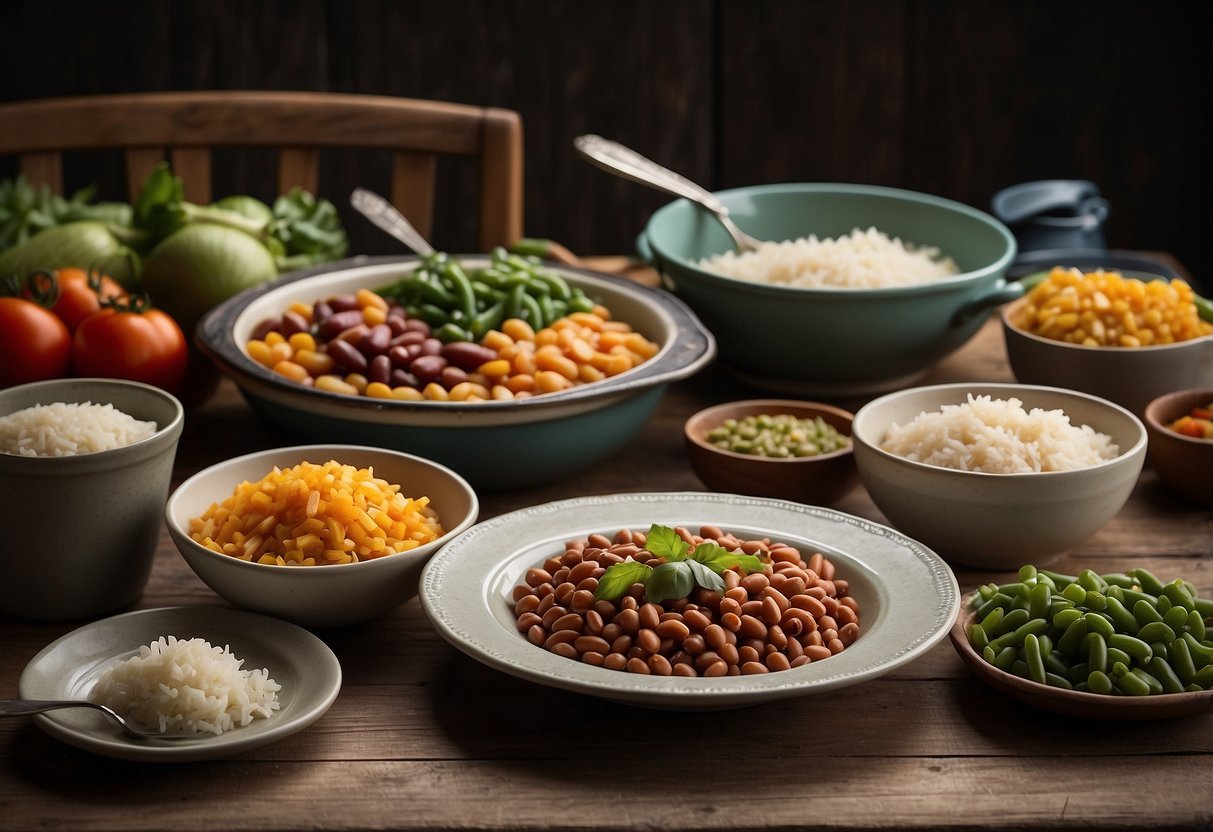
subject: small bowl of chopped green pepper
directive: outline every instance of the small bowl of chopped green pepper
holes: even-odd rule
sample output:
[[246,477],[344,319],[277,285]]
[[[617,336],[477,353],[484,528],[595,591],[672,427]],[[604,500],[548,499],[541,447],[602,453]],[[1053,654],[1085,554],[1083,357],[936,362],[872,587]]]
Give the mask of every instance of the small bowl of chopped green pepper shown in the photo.
[[852,412],[817,402],[775,399],[731,401],[710,407],[691,416],[684,425],[685,446],[692,467],[703,483],[716,492],[780,498],[815,504],[833,503],[845,496],[859,481],[852,452],[851,433]]

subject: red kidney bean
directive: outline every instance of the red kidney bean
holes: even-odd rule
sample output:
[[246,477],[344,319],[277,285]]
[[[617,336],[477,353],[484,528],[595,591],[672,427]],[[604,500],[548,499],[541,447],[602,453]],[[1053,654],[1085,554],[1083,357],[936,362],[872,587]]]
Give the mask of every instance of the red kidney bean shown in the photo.
[[523,594],[519,597],[515,605],[515,615],[520,616],[524,613],[533,612],[539,603],[539,599],[535,596],[525,592],[525,589]]
[[409,366],[409,370],[423,385],[438,380],[446,363],[440,355],[430,354],[420,356],[412,361]]
[[438,379],[439,383],[448,390],[467,380],[468,375],[463,369],[448,364],[441,372]]
[[389,386],[391,382],[392,366],[392,360],[386,355],[377,355],[370,361],[367,373],[367,377],[369,381],[384,384]]
[[593,651],[587,651],[581,655],[581,662],[595,666],[603,666],[605,661],[606,656],[603,652]]
[[486,362],[497,358],[496,351],[473,342],[463,341],[456,341],[444,345],[441,353],[447,361],[468,372],[474,371]]
[[421,332],[428,337],[431,332],[431,327],[427,322],[419,318],[409,318],[405,323],[407,331],[416,331]]
[[392,337],[390,343],[390,347],[415,345],[419,345],[425,340],[427,336],[419,332],[410,330],[406,330]]
[[653,629],[641,629],[637,634],[635,638],[635,643],[647,653],[653,654],[659,652],[661,645],[661,639]]
[[443,344],[438,338],[428,337],[421,344],[422,349],[421,352],[422,355],[441,355]]
[[318,327],[317,334],[321,339],[328,340],[334,339],[345,330],[363,323],[363,317],[360,309],[349,309],[344,311],[336,312],[326,318]]
[[314,324],[321,324],[335,313],[330,303],[326,300],[321,299],[316,301],[313,305],[313,314],[312,316]]
[[537,624],[528,628],[527,635],[529,641],[537,646],[543,646],[547,636],[546,630],[541,625]]
[[386,324],[377,324],[370,329],[357,345],[361,352],[369,358],[387,352],[392,336],[391,328]]
[[420,389],[421,385],[417,378],[405,370],[400,368],[394,368],[392,371],[390,384],[393,388],[398,387],[410,387],[416,389]]
[[517,625],[519,630],[524,632],[537,625],[542,625],[542,621],[539,615],[532,612],[526,612],[518,616],[517,621]]
[[361,323],[348,328],[339,333],[334,340],[339,340],[344,341],[356,347],[359,345],[369,332],[370,328],[365,323]]
[[366,357],[353,346],[344,340],[332,340],[326,346],[326,352],[338,367],[348,372],[364,373],[367,369],[368,365]]
[[269,333],[279,330],[281,323],[281,319],[277,318],[269,318],[260,322],[254,329],[251,335],[252,339],[257,340],[264,340]]
[[571,612],[553,621],[551,628],[554,631],[573,630],[580,633],[584,627],[584,618],[575,612]]
[[279,330],[285,337],[298,333],[310,331],[310,323],[300,314],[292,310],[283,313]]
[[603,667],[608,669],[620,671],[625,669],[627,664],[626,657],[618,653],[610,653],[604,658]]
[[361,308],[355,295],[351,294],[343,294],[331,297],[327,300],[329,305],[335,313],[340,313],[346,311],[358,311],[361,316]]

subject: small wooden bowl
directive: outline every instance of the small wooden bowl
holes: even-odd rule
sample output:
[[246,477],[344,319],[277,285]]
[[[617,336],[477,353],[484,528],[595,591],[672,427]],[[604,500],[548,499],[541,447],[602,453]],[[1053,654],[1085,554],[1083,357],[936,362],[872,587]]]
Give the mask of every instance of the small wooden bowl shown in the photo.
[[1143,696],[1122,696],[1067,690],[1042,684],[1005,672],[985,661],[968,640],[967,629],[975,620],[975,613],[970,610],[971,594],[962,601],[961,611],[949,633],[949,638],[960,657],[979,678],[997,690],[1031,706],[1066,715],[1096,720],[1121,721],[1140,721],[1164,719],[1213,711],[1213,691],[1205,691]]
[[729,402],[704,409],[691,416],[684,425],[685,447],[692,467],[703,482],[713,491],[785,499],[803,503],[826,504],[838,500],[857,484],[858,476],[851,447],[811,457],[773,458],[722,450],[708,443],[705,438],[708,432],[728,419],[756,415],[790,414],[800,418],[819,417],[845,435],[850,437],[853,414],[843,409],[815,402],[775,399],[760,399]]
[[1196,505],[1213,508],[1213,440],[1200,439],[1179,434],[1169,428],[1169,423],[1190,412],[1193,407],[1206,406],[1213,401],[1213,386],[1174,392],[1156,398],[1146,407],[1143,420],[1148,432],[1147,464],[1154,468],[1162,484],[1175,494]]

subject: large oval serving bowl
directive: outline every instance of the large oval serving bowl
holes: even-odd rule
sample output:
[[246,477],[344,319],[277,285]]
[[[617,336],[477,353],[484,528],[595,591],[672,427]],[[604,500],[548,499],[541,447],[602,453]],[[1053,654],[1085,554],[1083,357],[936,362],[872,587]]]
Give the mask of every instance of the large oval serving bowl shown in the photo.
[[[1093,535],[1120,510],[1134,488],[1145,459],[1147,440],[1144,426],[1132,413],[1110,402],[1075,391],[1015,384],[960,383],[920,387],[888,394],[865,405],[855,415],[852,434],[856,461],[862,481],[874,502],[896,528],[931,547],[952,562],[985,569],[1016,570],[1025,562],[1046,564]],[[1086,425],[1111,437],[1119,450],[1118,456],[1087,468],[1052,472],[998,474],[951,469],[910,460],[880,448],[890,425],[905,425],[922,413],[938,412],[942,406],[964,404],[969,394],[1004,400],[1017,397],[1025,409],[1062,410],[1074,426]]]
[[[170,536],[190,568],[217,594],[237,607],[281,618],[306,627],[346,626],[376,618],[414,597],[422,567],[435,552],[476,521],[480,503],[468,483],[446,467],[415,456],[389,450],[347,445],[313,445],[271,449],[246,455],[210,466],[182,483],[169,498],[163,511]],[[443,536],[410,550],[354,563],[311,566],[282,566],[257,563],[214,551],[195,541],[190,534],[190,521],[230,497],[242,482],[258,482],[275,467],[287,469],[306,461],[320,466],[329,461],[373,470],[374,476],[401,487],[401,493],[410,498],[428,497],[444,528]]]
[[814,235],[834,238],[871,227],[914,246],[933,246],[955,261],[961,273],[924,284],[886,288],[822,289],[770,285],[717,275],[696,265],[700,259],[732,250],[731,242],[716,219],[686,200],[675,201],[654,212],[637,243],[642,254],[659,270],[668,287],[687,302],[718,339],[722,362],[752,385],[783,393],[841,395],[879,392],[907,385],[972,337],[993,308],[1022,294],[1021,286],[1003,277],[1017,250],[1010,231],[990,215],[960,203],[907,190],[848,184],[776,184],[726,190],[716,194],[742,229],[760,239],[780,241]]
[[[282,314],[292,302],[310,303],[332,295],[385,286],[417,267],[417,258],[358,258],[295,274],[236,296],[208,313],[195,334],[199,345],[238,386],[253,408],[268,422],[300,440],[365,444],[415,453],[450,466],[481,488],[500,489],[531,485],[574,474],[599,461],[625,444],[650,416],[670,382],[692,375],[715,357],[715,341],[683,303],[663,292],[605,275],[553,265],[549,266],[661,347],[656,356],[629,371],[609,379],[523,400],[466,403],[386,400],[332,393],[300,386],[249,358],[244,346],[261,320]],[[460,257],[461,262],[472,267],[486,263],[488,258]]]
[[1150,401],[1164,394],[1179,390],[1213,386],[1213,334],[1176,343],[1137,347],[1086,346],[1043,337],[1020,328],[1015,323],[1028,298],[1022,298],[1005,306],[1001,312],[1002,327],[1009,362],[1016,380],[1024,383],[1068,388],[1081,391],[1113,401],[1141,417]]

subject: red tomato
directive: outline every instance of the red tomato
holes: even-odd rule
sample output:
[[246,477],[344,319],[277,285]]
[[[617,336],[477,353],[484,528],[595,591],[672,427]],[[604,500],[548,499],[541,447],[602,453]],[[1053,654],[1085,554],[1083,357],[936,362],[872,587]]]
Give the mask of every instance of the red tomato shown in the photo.
[[32,301],[14,297],[0,297],[0,388],[31,382],[67,376],[71,357],[71,336],[63,322],[49,310]]
[[186,339],[178,324],[163,311],[133,303],[127,308],[104,307],[82,321],[75,334],[72,346],[76,375],[127,379],[152,384],[177,395],[183,392],[188,356]]
[[[115,280],[98,272],[71,267],[55,270],[53,275],[57,290],[57,297],[51,309],[73,333],[84,319],[100,309],[103,301],[115,298],[124,298],[128,294]],[[47,291],[50,287],[42,285],[40,275],[33,275],[26,288],[26,295]]]

